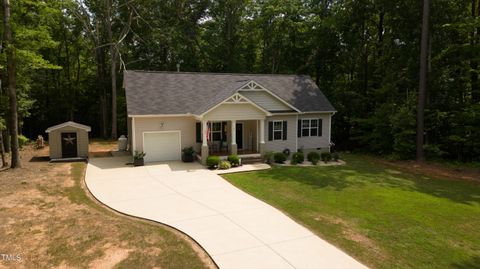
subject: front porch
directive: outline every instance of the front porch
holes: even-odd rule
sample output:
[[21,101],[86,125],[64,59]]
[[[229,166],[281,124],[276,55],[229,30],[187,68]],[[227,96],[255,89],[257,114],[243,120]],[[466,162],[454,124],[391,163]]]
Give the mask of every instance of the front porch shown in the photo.
[[265,144],[264,135],[264,119],[252,119],[250,120],[205,120],[197,123],[197,127],[201,125],[201,130],[197,130],[197,139],[200,133],[201,135],[201,141],[196,140],[202,143],[199,157],[204,165],[208,156],[219,156],[226,159],[228,155],[234,154],[245,160],[250,159],[258,160],[261,156]]

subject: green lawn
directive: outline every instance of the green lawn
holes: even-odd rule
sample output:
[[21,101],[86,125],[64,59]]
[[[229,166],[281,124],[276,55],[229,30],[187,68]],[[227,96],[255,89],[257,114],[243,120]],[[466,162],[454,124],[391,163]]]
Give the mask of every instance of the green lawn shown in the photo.
[[342,155],[348,165],[331,167],[278,167],[268,170],[255,172],[225,175],[226,179],[238,187],[280,209],[315,232],[321,237],[339,247],[368,266],[378,268],[480,268],[480,183],[438,179],[410,174],[406,171],[399,171],[377,163],[373,159],[356,155]]

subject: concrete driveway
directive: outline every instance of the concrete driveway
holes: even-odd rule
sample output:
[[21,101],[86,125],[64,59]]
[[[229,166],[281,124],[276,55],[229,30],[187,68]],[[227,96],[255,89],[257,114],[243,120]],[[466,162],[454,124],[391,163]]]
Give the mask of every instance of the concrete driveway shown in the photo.
[[134,168],[124,164],[130,161],[130,157],[115,157],[111,158],[90,158],[86,174],[86,184],[93,195],[104,204],[122,213],[161,222],[180,230],[198,242],[210,255],[220,268],[262,269],[301,268],[367,268],[340,250],[320,238],[273,207],[241,191],[216,174],[195,163],[188,164],[177,162],[150,165]]

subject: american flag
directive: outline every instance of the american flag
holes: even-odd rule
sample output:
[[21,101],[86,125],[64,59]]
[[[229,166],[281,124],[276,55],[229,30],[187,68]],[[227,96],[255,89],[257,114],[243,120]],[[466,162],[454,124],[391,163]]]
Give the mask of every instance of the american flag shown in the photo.
[[208,123],[206,132],[207,140],[208,141],[210,141],[210,126]]

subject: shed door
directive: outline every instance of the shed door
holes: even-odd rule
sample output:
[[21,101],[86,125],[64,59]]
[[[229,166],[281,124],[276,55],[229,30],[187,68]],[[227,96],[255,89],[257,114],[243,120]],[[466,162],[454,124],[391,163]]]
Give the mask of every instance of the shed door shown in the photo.
[[77,134],[73,132],[68,132],[70,133],[61,133],[62,153],[62,158],[68,158],[77,157]]
[[145,158],[145,162],[157,162],[164,161],[181,160],[180,131],[175,131],[173,132],[164,132],[144,133],[144,151],[146,154]]

